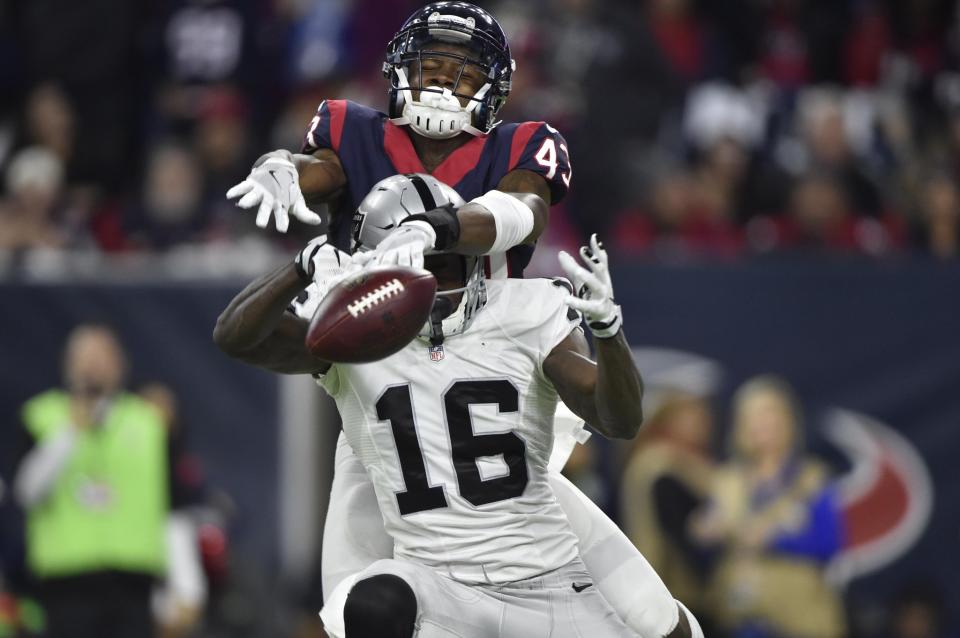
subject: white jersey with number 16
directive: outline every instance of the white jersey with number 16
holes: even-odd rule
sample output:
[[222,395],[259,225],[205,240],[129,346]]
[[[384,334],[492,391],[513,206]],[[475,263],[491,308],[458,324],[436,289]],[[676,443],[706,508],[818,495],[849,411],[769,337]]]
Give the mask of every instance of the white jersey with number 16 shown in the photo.
[[465,333],[449,338],[437,349],[419,337],[392,357],[370,364],[335,364],[319,381],[338,405],[346,438],[371,477],[387,531],[394,539],[396,558],[424,564],[460,582],[501,584],[531,577],[564,566],[577,556],[577,542],[547,480],[547,467],[553,445],[553,418],[559,396],[542,371],[542,362],[552,349],[579,326],[580,318],[562,302],[568,291],[558,280],[487,280],[487,301]]

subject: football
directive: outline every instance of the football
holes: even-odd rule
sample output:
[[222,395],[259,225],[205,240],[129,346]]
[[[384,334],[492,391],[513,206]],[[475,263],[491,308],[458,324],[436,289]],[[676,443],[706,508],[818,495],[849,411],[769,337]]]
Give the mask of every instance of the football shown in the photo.
[[393,266],[380,266],[359,272],[333,287],[319,305],[310,323],[305,344],[314,356],[333,363],[365,363],[379,360],[398,352],[415,337],[429,317],[437,287],[436,278],[426,270]]

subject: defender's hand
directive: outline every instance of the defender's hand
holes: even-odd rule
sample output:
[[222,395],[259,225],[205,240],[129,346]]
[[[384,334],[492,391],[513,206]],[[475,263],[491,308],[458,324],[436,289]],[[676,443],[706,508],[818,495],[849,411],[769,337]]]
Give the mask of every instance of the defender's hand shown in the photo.
[[609,338],[615,336],[622,326],[622,316],[620,308],[615,302],[612,284],[609,272],[607,255],[595,233],[590,240],[590,245],[581,247],[580,255],[587,268],[582,267],[566,251],[560,251],[558,257],[561,265],[577,291],[577,297],[571,296],[566,300],[567,305],[584,313],[589,327],[596,338]]
[[381,265],[396,265],[423,268],[424,264],[424,254],[434,248],[436,240],[436,231],[425,221],[412,221],[406,223],[402,223],[382,240],[373,251],[354,254],[354,263],[366,267]]
[[321,217],[308,208],[299,187],[299,176],[291,154],[285,150],[279,150],[266,154],[257,160],[251,172],[245,180],[231,188],[226,194],[229,199],[239,198],[237,205],[242,208],[248,209],[259,205],[256,220],[257,227],[266,228],[272,215],[274,216],[276,229],[281,232],[287,232],[290,215],[307,224],[315,225],[321,223]]

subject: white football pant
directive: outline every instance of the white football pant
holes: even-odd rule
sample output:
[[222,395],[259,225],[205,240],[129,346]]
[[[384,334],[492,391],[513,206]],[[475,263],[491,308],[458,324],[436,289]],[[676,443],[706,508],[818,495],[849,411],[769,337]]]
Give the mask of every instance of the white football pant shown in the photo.
[[[679,607],[660,578],[635,546],[603,512],[559,472],[573,448],[572,440],[585,440],[558,410],[557,436],[550,464],[550,483],[579,541],[580,555],[597,589],[627,626],[642,638],[661,638],[673,631],[679,620]],[[393,541],[385,530],[373,487],[362,465],[341,433],[337,445],[334,476],[324,532],[322,552],[322,580],[325,602],[321,615],[327,633],[335,638],[344,638],[343,608],[347,595],[362,572],[378,561],[393,558]],[[684,608],[695,638],[703,637],[695,618]]]

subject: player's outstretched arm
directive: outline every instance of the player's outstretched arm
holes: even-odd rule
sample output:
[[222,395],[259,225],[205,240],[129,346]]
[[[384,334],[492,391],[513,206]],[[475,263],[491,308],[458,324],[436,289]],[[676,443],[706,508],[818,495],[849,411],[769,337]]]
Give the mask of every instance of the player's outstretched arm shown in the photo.
[[452,249],[461,254],[480,255],[504,251],[516,245],[535,243],[548,225],[551,198],[549,187],[544,177],[532,171],[520,169],[510,172],[502,178],[495,191],[491,191],[459,208],[457,212],[461,231],[458,240]]
[[346,185],[346,176],[338,156],[332,149],[320,148],[311,155],[294,154],[294,160],[299,176],[299,187],[307,204],[311,206],[328,202],[338,196]]
[[631,439],[637,434],[643,418],[641,402],[643,391],[642,379],[634,364],[631,352],[621,331],[609,338],[596,339],[596,362],[591,360],[589,348],[583,333],[577,330],[555,347],[543,362],[543,371],[554,385],[560,397],[568,407],[601,434],[609,438]]
[[213,335],[215,343],[227,354],[243,361],[279,373],[323,373],[329,368],[329,363],[312,356],[304,345],[309,323],[288,310],[292,300],[311,284],[316,285],[321,296],[350,268],[349,257],[329,243],[323,234],[312,240],[302,249],[293,262],[255,280],[237,295],[219,317]]
[[520,169],[509,172],[500,182],[497,188],[456,208],[446,206],[409,216],[372,251],[362,256],[359,263],[368,265],[397,264],[407,266],[422,267],[424,254],[430,251],[446,251],[469,255],[480,255],[504,252],[517,245],[535,243],[547,225],[549,217],[550,190],[545,178],[532,171]]
[[329,368],[329,364],[312,356],[304,345],[308,323],[286,310],[290,303],[308,284],[300,278],[294,265],[290,264],[258,278],[252,282],[236,296],[218,318],[213,335],[214,341],[221,350],[233,358],[279,373],[321,373]]
[[643,382],[623,333],[621,313],[614,300],[606,253],[594,234],[589,245],[582,247],[580,253],[586,267],[580,266],[568,253],[560,252],[560,262],[573,283],[577,296],[572,295],[565,301],[569,306],[583,313],[593,336],[596,353],[596,363],[590,360],[585,336],[578,331],[571,334],[552,351],[544,361],[543,368],[568,406],[604,436],[619,438],[633,438],[642,423],[642,408]]

